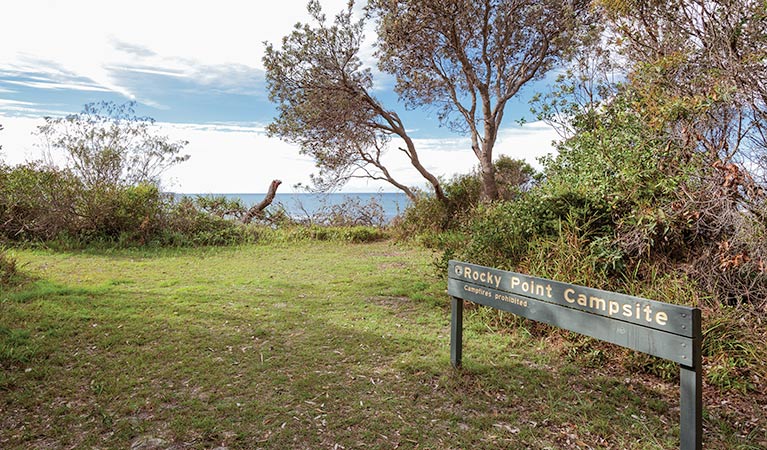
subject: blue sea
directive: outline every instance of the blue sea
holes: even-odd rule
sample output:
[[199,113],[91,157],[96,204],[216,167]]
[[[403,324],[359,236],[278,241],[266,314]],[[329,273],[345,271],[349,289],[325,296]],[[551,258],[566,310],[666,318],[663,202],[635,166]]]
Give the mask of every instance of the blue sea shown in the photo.
[[[270,208],[278,204],[282,205],[290,216],[297,219],[303,219],[309,217],[324,208],[340,204],[351,198],[358,198],[361,204],[369,203],[371,199],[375,200],[383,209],[386,222],[390,221],[396,216],[403,212],[411,202],[404,193],[334,193],[326,194],[304,193],[282,193],[278,192]],[[244,204],[249,207],[262,201],[266,193],[228,193],[226,194],[186,194],[190,196],[199,195],[222,195],[231,199],[239,198]]]

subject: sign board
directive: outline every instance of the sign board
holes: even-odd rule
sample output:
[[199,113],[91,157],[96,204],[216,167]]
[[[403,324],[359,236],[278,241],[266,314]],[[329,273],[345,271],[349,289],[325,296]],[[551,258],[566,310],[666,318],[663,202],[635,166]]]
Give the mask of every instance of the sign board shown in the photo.
[[448,269],[448,292],[452,299],[451,342],[451,362],[454,367],[460,366],[462,353],[462,322],[463,300],[467,300],[635,350],[680,363],[680,405],[681,411],[680,440],[682,450],[700,450],[702,445],[701,313],[699,309],[640,298],[531,276],[457,261],[450,261]]

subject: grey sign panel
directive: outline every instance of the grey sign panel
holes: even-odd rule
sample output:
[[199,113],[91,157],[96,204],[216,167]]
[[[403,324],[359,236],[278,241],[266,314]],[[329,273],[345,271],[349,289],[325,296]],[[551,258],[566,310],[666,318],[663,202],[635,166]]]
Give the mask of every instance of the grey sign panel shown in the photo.
[[448,279],[448,294],[508,312],[540,322],[546,323],[567,330],[576,332],[618,345],[663,358],[685,365],[691,365],[693,356],[693,343],[691,338],[664,332],[559,305],[521,296],[512,295],[490,288],[480,287],[454,279]]
[[480,286],[514,294],[583,311],[591,314],[687,337],[695,337],[700,335],[700,328],[696,327],[695,308],[677,305],[555,281],[512,272],[495,269],[457,261],[449,261],[448,278]]

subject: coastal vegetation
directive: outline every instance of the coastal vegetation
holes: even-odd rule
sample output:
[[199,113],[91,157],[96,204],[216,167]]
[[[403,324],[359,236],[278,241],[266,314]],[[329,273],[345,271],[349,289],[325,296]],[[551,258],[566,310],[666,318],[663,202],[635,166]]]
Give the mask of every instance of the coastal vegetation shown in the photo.
[[[411,205],[389,224],[379,205],[352,200],[300,219],[273,205],[250,220],[246,204],[223,197],[179,197],[163,192],[157,180],[162,171],[185,160],[182,142],[173,142],[153,131],[151,119],[133,116],[132,105],[88,104],[80,115],[47,119],[39,134],[50,144],[50,158],[0,169],[0,447],[128,447],[180,445],[195,448],[350,448],[369,447],[672,448],[677,445],[678,401],[676,365],[489,309],[470,307],[467,318],[465,368],[449,369],[446,268],[453,259],[702,309],[706,448],[754,448],[767,447],[765,395],[767,344],[767,12],[762,1],[683,0],[640,2],[596,1],[580,14],[552,17],[552,53],[524,45],[534,23],[562,2],[533,2],[527,22],[475,29],[472,20],[501,20],[494,9],[510,2],[466,2],[461,14],[446,14],[444,2],[372,2],[367,18],[377,21],[381,66],[396,77],[397,91],[409,106],[437,106],[443,120],[469,134],[479,166],[445,179],[433,176],[422,165],[402,120],[371,96],[372,74],[357,57],[364,25],[353,21],[351,6],[329,26],[315,1],[309,6],[318,27],[300,26],[278,48],[267,47],[267,79],[281,113],[269,131],[301,145],[320,164],[315,188],[337,187],[356,175],[384,179],[410,196]],[[519,53],[481,53],[499,44],[489,34],[498,29],[522,50],[538,50],[541,71],[563,62],[556,83],[532,99],[533,113],[561,131],[556,153],[540,161],[540,171],[523,161],[492,154],[506,103],[537,71],[509,79],[499,74]],[[426,191],[402,185],[380,162],[383,150],[399,138],[403,152],[429,183]],[[397,39],[416,23],[432,24],[408,41]],[[482,77],[465,66],[484,64]],[[461,60],[460,42],[472,51]],[[604,19],[583,24],[592,13]],[[458,73],[467,79],[451,86]]]

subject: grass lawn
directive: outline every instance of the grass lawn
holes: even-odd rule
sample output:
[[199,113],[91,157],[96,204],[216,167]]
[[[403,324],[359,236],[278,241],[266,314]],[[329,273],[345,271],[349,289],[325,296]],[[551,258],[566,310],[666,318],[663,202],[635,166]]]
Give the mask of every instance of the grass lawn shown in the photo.
[[[579,358],[568,358],[555,337],[537,337],[524,327],[493,331],[478,318],[487,311],[469,308],[465,322],[464,368],[455,371],[449,365],[449,312],[444,280],[435,277],[429,253],[388,243],[354,244],[308,242],[231,248],[60,253],[26,250],[14,252],[30,280],[15,290],[0,293],[0,448],[163,448],[296,449],[421,448],[425,449],[474,448],[599,448],[672,449],[678,447],[678,385],[602,366],[586,367]],[[705,448],[754,449],[767,447],[764,406],[746,396],[715,393],[705,396]]]

